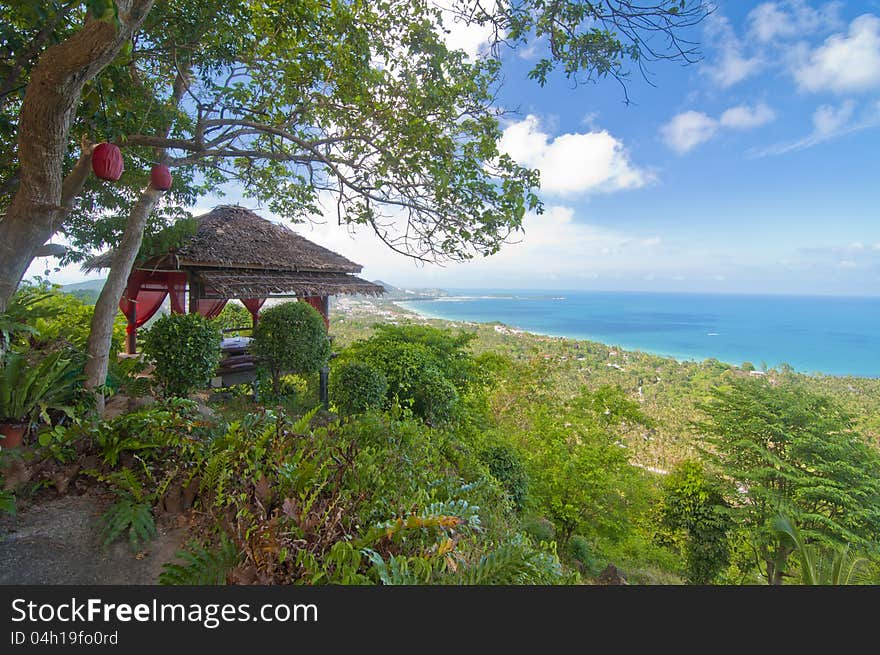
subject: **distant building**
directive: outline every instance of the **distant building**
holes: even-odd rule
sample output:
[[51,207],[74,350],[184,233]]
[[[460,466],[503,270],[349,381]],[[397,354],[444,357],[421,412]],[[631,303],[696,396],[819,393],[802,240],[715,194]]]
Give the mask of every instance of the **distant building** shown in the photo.
[[752,377],[762,377],[766,375],[767,374],[763,371],[756,370],[753,370],[749,371],[749,376]]

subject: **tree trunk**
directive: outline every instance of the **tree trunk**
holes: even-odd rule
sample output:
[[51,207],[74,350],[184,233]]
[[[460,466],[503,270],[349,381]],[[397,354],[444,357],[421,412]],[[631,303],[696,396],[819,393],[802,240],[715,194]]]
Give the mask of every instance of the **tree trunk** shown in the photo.
[[[127,284],[128,279],[141,245],[146,221],[163,193],[149,185],[130,211],[119,245],[115,250],[109,274],[95,305],[87,346],[87,360],[85,368],[86,388],[93,389],[105,384],[108,368],[114,320],[118,310],[118,304]],[[96,397],[98,402],[98,411],[103,413],[103,395],[99,393]]]
[[[69,148],[69,130],[85,84],[99,74],[117,55],[123,45],[140,26],[152,7],[154,0],[118,0],[120,26],[88,17],[82,29],[65,41],[49,48],[41,55],[32,72],[20,113],[18,128],[18,154],[20,173],[18,188],[0,224],[0,314],[4,311],[34,256],[35,250],[49,239],[60,226],[66,212],[81,189],[86,176],[74,175],[80,186],[65,184],[63,178],[64,160]],[[82,158],[73,172],[81,171]]]
[[[95,389],[105,383],[109,364],[113,327],[118,306],[142,243],[146,222],[163,193],[150,185],[144,191],[130,212],[121,238],[113,257],[108,277],[96,303],[87,344],[86,380],[84,385],[88,389]],[[184,65],[178,71],[172,85],[171,103],[177,107],[189,83],[189,65]],[[103,413],[104,403],[103,393],[96,393],[97,412]],[[160,147],[156,152],[158,161],[164,160],[166,151]],[[165,126],[163,133],[166,138],[171,128],[170,124]]]

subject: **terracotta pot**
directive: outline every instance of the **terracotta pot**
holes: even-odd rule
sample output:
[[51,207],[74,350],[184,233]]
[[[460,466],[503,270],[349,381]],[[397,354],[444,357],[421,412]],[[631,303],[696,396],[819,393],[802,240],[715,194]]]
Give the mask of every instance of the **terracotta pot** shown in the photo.
[[8,449],[20,447],[24,434],[27,429],[27,424],[18,424],[2,423],[0,426],[0,432],[5,438],[0,441],[0,448]]

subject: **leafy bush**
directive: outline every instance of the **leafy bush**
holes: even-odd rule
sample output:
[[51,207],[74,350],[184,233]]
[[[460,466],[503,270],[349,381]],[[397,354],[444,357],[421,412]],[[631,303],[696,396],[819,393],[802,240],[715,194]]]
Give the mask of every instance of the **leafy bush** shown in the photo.
[[528,489],[528,477],[525,465],[521,456],[513,447],[505,444],[492,445],[484,451],[481,458],[487,465],[491,474],[502,484],[510,497],[515,508],[520,511],[524,508]]
[[568,542],[568,552],[570,556],[582,566],[584,571],[590,575],[595,576],[599,574],[602,568],[600,561],[596,558],[593,547],[589,540],[581,535],[573,535]]
[[683,548],[686,564],[686,579],[692,584],[711,584],[729,563],[730,553],[727,534],[733,525],[720,486],[706,475],[700,462],[686,461],[677,466],[663,481],[663,498],[660,508],[661,523],[666,529],[683,533]]
[[74,401],[79,379],[75,372],[76,365],[72,360],[72,353],[64,350],[57,350],[33,362],[28,354],[14,351],[7,353],[0,364],[0,422],[21,423],[31,422],[40,417],[48,423],[50,419],[48,412],[52,410],[72,411],[70,407]]
[[439,423],[453,418],[459,394],[453,382],[444,375],[444,366],[437,353],[429,347],[421,343],[391,341],[381,338],[354,343],[345,354],[345,361],[361,361],[382,372],[388,383],[388,403],[395,401],[411,409],[413,413],[431,423]]
[[353,415],[380,407],[385,397],[388,387],[388,383],[383,373],[367,363],[352,362],[342,364],[333,370],[330,381],[330,396],[342,415]]
[[[63,340],[84,352],[89,335],[94,306],[86,303],[74,295],[61,292],[59,287],[50,285],[47,281],[35,284],[23,283],[13,298],[10,308],[19,323],[29,327],[37,335],[30,338],[34,342],[49,342],[57,340]],[[116,315],[112,335],[111,352],[119,352],[124,342],[126,321],[120,313]]]
[[214,374],[219,363],[221,335],[217,325],[197,314],[172,314],[163,316],[145,333],[143,341],[143,350],[156,363],[155,376],[162,386],[166,396],[184,396],[197,388],[207,386]]
[[283,373],[309,374],[317,371],[327,364],[330,354],[330,344],[322,316],[312,306],[302,302],[287,302],[269,308],[262,312],[260,319],[253,332],[252,352],[260,359],[262,365],[271,375],[274,393],[280,393],[280,381]]
[[532,517],[523,522],[522,528],[531,538],[538,542],[550,542],[554,540],[556,535],[555,527],[551,521],[543,517]]

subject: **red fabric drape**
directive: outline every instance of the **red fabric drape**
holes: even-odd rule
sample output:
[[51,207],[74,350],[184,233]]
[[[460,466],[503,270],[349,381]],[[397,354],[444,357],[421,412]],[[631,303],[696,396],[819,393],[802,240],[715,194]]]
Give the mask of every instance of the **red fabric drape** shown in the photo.
[[218,316],[228,301],[227,299],[198,299],[197,313],[207,318],[213,318]]
[[171,312],[179,314],[186,313],[185,304],[187,277],[187,273],[180,273],[171,272],[163,274],[166,276],[166,282],[170,297],[171,303]]
[[255,326],[258,320],[260,309],[265,302],[267,298],[250,298],[246,299],[241,299],[241,301],[251,314],[253,323]]
[[300,300],[308,303],[322,315],[325,323],[325,327],[329,330],[329,317],[327,313],[325,313],[325,305],[326,297],[320,296],[304,296],[300,298]]
[[130,333],[135,329],[144,325],[159,309],[172,288],[172,311],[176,313],[184,313],[185,288],[188,275],[184,272],[154,272],[137,269],[131,274],[127,287],[119,303],[119,308],[128,319],[133,303],[136,307],[136,320],[134,324],[129,323],[126,332]]

